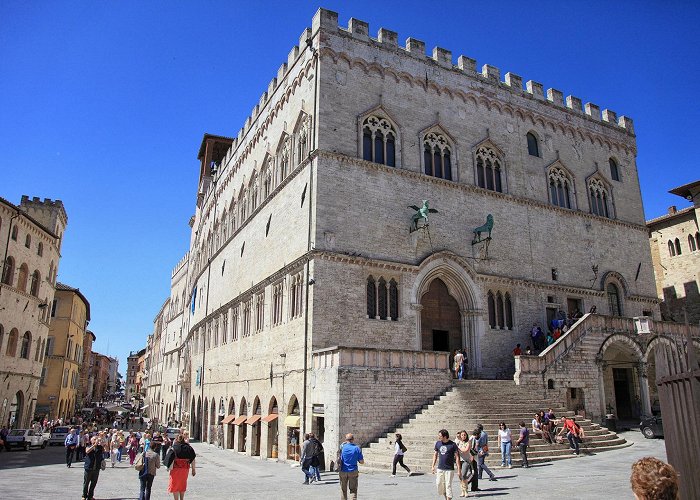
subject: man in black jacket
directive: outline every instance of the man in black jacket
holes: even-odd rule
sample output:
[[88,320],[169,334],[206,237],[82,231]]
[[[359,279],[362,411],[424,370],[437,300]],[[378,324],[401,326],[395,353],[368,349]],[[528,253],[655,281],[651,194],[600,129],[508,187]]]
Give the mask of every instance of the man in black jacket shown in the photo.
[[90,445],[85,449],[84,470],[84,479],[82,500],[94,500],[94,492],[98,479],[104,457],[104,447],[107,441],[102,437],[92,436]]

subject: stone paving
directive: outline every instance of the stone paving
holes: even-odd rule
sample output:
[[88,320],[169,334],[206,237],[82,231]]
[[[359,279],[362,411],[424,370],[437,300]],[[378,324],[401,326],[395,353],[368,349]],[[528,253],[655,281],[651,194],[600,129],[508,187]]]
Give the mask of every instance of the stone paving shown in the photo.
[[[650,455],[666,460],[664,440],[645,440],[639,432],[631,431],[620,434],[634,444],[628,448],[538,465],[526,470],[516,467],[512,469],[493,469],[499,480],[495,482],[484,481],[479,484],[483,492],[470,493],[469,498],[506,497],[516,499],[551,497],[573,499],[633,499],[629,486],[630,465],[639,458]],[[192,499],[334,499],[340,497],[337,473],[322,473],[322,482],[302,486],[303,476],[299,468],[280,462],[263,461],[204,444],[194,443],[198,456],[196,477],[189,479],[187,498]],[[83,464],[76,464],[69,469],[65,467],[63,447],[50,447],[43,450],[0,452],[0,477],[2,481],[2,498],[7,500],[38,499],[81,499]],[[359,498],[377,500],[391,499],[420,500],[437,498],[433,475],[419,475],[408,478],[403,474],[393,478],[385,474],[365,473],[360,475]],[[124,463],[101,473],[96,491],[98,500],[138,499],[137,472]],[[172,498],[167,492],[168,472],[162,467],[154,481],[152,500],[164,500]],[[459,498],[459,487],[454,481],[455,500]],[[405,460],[410,467],[410,453]]]

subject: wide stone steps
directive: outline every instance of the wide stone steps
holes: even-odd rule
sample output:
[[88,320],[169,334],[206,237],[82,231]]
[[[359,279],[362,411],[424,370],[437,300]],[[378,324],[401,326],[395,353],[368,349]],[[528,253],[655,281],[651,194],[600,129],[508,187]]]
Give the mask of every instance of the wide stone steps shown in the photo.
[[[452,388],[429,404],[424,405],[421,412],[409,416],[393,430],[365,447],[363,453],[367,468],[385,471],[390,469],[393,457],[395,433],[401,433],[407,449],[406,462],[414,472],[429,472],[438,430],[445,427],[453,439],[458,431],[464,429],[470,433],[480,422],[489,436],[490,453],[486,463],[491,466],[500,465],[500,453],[497,440],[498,425],[502,420],[510,426],[515,442],[519,431],[519,422],[524,421],[529,428],[535,411],[552,408],[557,416],[576,416],[576,421],[584,430],[586,436],[581,447],[581,453],[595,453],[628,446],[625,440],[606,429],[562,407],[561,402],[535,395],[509,381],[469,381],[455,381]],[[527,456],[532,464],[573,457],[567,442],[551,445],[531,433]],[[511,455],[515,464],[520,464],[519,452],[514,446]]]

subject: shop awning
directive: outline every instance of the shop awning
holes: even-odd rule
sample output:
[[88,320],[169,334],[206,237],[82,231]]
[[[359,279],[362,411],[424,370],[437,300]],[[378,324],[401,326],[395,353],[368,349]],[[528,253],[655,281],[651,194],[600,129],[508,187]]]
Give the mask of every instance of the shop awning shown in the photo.
[[284,423],[285,427],[300,427],[300,416],[290,415],[285,418]]
[[245,422],[248,417],[244,415],[238,417],[231,423],[234,425],[240,425]]
[[252,425],[259,421],[261,419],[261,415],[252,415],[246,420],[246,424]]
[[227,416],[222,420],[222,424],[231,424],[235,419],[236,418],[234,414],[231,414]]
[[268,423],[269,423],[278,418],[280,416],[277,414],[270,414],[262,418],[262,421]]

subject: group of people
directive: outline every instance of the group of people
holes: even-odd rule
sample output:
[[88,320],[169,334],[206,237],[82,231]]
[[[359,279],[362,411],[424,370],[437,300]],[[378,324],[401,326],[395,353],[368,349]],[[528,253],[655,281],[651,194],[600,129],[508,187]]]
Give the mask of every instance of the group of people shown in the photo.
[[196,454],[190,445],[187,433],[183,431],[171,442],[167,435],[158,433],[131,431],[128,436],[116,428],[100,430],[87,428],[81,429],[71,428],[64,442],[66,450],[66,466],[71,468],[74,454],[77,460],[84,461],[83,500],[93,500],[100,472],[106,469],[108,460],[114,468],[116,463],[121,463],[124,450],[129,455],[130,465],[137,469],[140,486],[139,500],[149,500],[154,477],[162,462],[170,472],[168,491],[172,493],[175,500],[182,500],[186,491],[188,474],[196,475],[195,460]]

